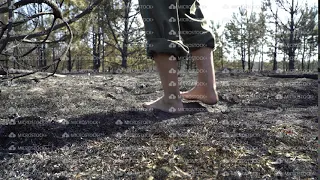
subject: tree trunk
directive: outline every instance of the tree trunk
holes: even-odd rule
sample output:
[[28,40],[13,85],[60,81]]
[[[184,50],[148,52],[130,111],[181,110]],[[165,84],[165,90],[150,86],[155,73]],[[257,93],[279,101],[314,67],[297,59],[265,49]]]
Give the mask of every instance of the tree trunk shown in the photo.
[[131,0],[124,0],[125,7],[124,18],[125,22],[124,23],[124,29],[123,36],[124,34],[123,48],[122,48],[123,50],[121,54],[122,56],[122,62],[121,66],[125,68],[127,68],[128,49],[129,33],[129,4]]
[[105,72],[105,49],[104,44],[105,46],[104,41],[105,37],[104,39],[104,32],[103,34],[103,42],[102,40],[103,44],[102,47],[103,45],[102,50],[102,61],[101,59],[102,72]]
[[310,63],[311,59],[313,46],[314,40],[314,36],[312,33],[311,42],[309,44],[308,61],[308,63],[307,68],[309,72],[310,70],[310,65],[311,61]]
[[243,34],[242,30],[242,26],[243,26],[241,22],[241,30],[240,28],[241,34],[240,32],[241,38],[240,46],[241,52],[241,57],[242,65],[243,73],[245,70],[245,54],[244,41],[243,43],[244,39],[243,36],[242,32]]
[[100,67],[101,63],[100,54],[101,41],[101,37],[100,26],[98,29],[98,39],[97,52],[97,56],[96,60],[97,58],[96,67],[96,71],[99,72]]
[[254,66],[256,56],[257,52],[256,49],[255,49],[252,61],[251,68],[251,73],[252,71],[252,70]]
[[43,58],[44,67],[47,66],[46,52],[46,44],[43,44],[43,54],[44,60]]
[[102,72],[106,71],[105,70],[104,64],[105,62],[105,42],[104,44],[105,40],[104,27],[103,25],[102,28],[103,26],[102,31],[102,58],[101,62],[102,68]]
[[261,69],[261,57],[259,57],[259,65],[258,70],[260,73]]
[[263,49],[264,44],[263,42],[262,49],[262,53],[261,66],[261,71],[263,71],[264,55],[264,47]]
[[224,68],[223,57],[223,50],[221,46],[220,52],[220,56],[222,68]]
[[273,69],[273,71],[276,71],[278,69],[277,62],[277,47],[278,43],[277,39],[278,23],[278,18],[277,20],[278,16],[278,9],[276,12],[275,30],[275,39],[274,54]]
[[292,4],[290,12],[291,17],[290,28],[290,32],[289,49],[289,70],[293,70],[295,69],[294,64],[295,55],[294,48],[294,41],[293,37],[294,33],[294,12],[295,14],[294,9],[294,0],[292,0]]
[[97,72],[98,74],[100,67],[101,63],[100,54],[101,38],[101,16],[100,7],[98,10],[98,15],[97,19],[98,23],[97,32],[95,32],[95,50],[94,48],[95,54],[95,61],[94,68],[95,72]]
[[[54,62],[55,58],[55,47],[53,47],[52,50],[52,62]],[[52,72],[53,72],[55,68],[53,67],[55,66],[51,66]]]
[[69,48],[68,53],[68,70],[70,74],[72,70],[72,66],[71,53],[71,48]]
[[247,49],[248,57],[248,72],[252,71],[251,70],[251,56],[250,58],[251,55],[249,41],[248,44],[248,51]]
[[310,71],[310,67],[311,55],[311,48],[310,46],[309,52],[308,63],[307,67],[308,71]]
[[78,58],[76,62],[77,62],[76,65],[77,72],[81,71],[80,70],[80,59]]
[[243,53],[242,57],[243,55],[242,60],[243,58],[242,63],[243,71],[245,71],[245,64],[246,50],[244,46],[243,48]]
[[286,62],[285,61],[286,53],[284,53],[283,62],[283,66],[282,64],[283,68],[282,66],[284,72],[286,69]]
[[306,45],[306,37],[304,34],[303,39],[303,47],[302,58],[301,62],[302,60],[301,64],[302,62],[301,67],[302,71],[306,70],[305,69],[304,64],[305,59],[304,61],[305,57]]
[[92,44],[93,50],[92,48],[93,56],[93,69],[95,72],[96,68],[95,70],[96,64],[96,37],[94,23],[92,26],[92,34],[93,32],[92,37]]

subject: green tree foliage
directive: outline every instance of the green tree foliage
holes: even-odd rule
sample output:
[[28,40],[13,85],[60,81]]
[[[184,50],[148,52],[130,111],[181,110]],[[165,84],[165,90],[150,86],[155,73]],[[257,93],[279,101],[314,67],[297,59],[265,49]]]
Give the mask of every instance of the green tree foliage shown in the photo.
[[263,40],[266,32],[265,17],[262,10],[259,14],[255,12],[248,13],[248,9],[244,7],[240,7],[238,13],[234,13],[230,22],[226,24],[226,29],[225,36],[228,42],[234,50],[236,50],[241,57],[242,65],[242,69],[245,70],[245,63],[247,58],[247,68],[250,72],[252,69],[254,60],[259,51],[258,49],[259,45]]
[[230,47],[228,44],[225,39],[224,36],[225,31],[222,29],[225,28],[218,23],[214,23],[214,21],[209,21],[211,22],[210,27],[212,30],[214,35],[216,47],[214,53],[214,60],[215,68],[219,69],[224,68],[227,62],[226,61],[225,53],[230,53],[229,49],[227,48]]

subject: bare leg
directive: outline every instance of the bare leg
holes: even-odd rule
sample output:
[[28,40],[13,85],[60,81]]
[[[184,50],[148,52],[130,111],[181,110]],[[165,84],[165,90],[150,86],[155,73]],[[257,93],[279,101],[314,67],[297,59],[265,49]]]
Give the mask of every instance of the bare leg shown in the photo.
[[201,48],[197,50],[192,52],[191,52],[193,59],[196,63],[198,71],[198,82],[196,86],[191,90],[186,92],[181,93],[182,97],[188,100],[199,100],[206,104],[213,105],[217,103],[219,99],[218,100],[218,95],[216,89],[216,85],[214,68],[213,55],[212,49],[208,48]]
[[177,71],[178,73],[178,66],[177,61],[170,61],[169,58],[170,56],[166,54],[158,54],[154,56],[154,57],[161,81],[164,92],[164,96],[155,101],[149,102],[143,104],[143,107],[150,109],[156,109],[161,110],[166,112],[177,113],[183,112],[183,102],[182,104],[179,88]]

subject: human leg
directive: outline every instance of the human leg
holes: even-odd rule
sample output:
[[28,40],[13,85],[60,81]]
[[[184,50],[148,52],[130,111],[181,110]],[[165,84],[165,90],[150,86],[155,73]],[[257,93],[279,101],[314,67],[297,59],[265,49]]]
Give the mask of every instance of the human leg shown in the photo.
[[198,72],[197,84],[194,88],[189,91],[180,93],[182,97],[188,100],[199,100],[204,103],[207,104],[212,105],[217,103],[219,99],[218,98],[217,90],[216,89],[216,84],[214,67],[213,58],[213,53],[211,48],[201,48],[191,52],[193,60],[197,63],[196,64]]
[[164,96],[154,101],[145,103],[142,105],[146,108],[153,109],[158,109],[167,112],[175,113],[182,112],[183,110],[183,104],[180,97],[180,94],[178,82],[178,76],[177,74],[178,70],[177,61],[173,61],[169,60],[170,56],[167,54],[156,54],[154,57],[161,81],[162,87],[164,92]]
[[199,100],[204,103],[212,105],[217,103],[218,99],[216,88],[215,74],[213,60],[213,51],[215,47],[214,41],[214,37],[208,26],[207,22],[203,15],[201,11],[199,2],[196,0],[185,0],[180,2],[180,7],[179,12],[181,32],[180,32],[183,39],[184,44],[191,50],[192,60],[196,62],[198,72],[197,85],[191,90],[186,92],[180,93],[182,97],[189,100]]
[[[147,55],[154,59],[158,70],[164,92],[164,96],[154,101],[145,103],[144,102],[143,107],[153,109],[158,109],[167,112],[172,112],[174,113],[183,111],[183,105],[180,98],[180,94],[178,82],[177,70],[177,60],[171,60],[172,57],[176,58],[180,56],[185,55],[189,52],[188,48],[182,42],[179,35],[179,31],[180,29],[178,21],[172,21],[172,17],[177,19],[178,13],[176,8],[177,4],[177,0],[161,0],[157,1],[145,0],[139,0],[139,3],[142,17],[144,21],[146,33],[146,38],[148,43],[147,48]],[[150,8],[143,8],[148,7]]]

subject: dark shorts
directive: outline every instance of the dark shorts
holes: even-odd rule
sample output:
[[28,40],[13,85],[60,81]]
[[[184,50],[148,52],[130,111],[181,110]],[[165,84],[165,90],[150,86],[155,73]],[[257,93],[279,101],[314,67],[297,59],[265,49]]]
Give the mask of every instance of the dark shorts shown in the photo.
[[214,37],[201,11],[199,1],[197,0],[139,0],[139,4],[141,15],[143,19],[145,27],[147,43],[147,55],[152,58],[155,53],[164,53],[173,55],[177,57],[182,57],[187,55],[191,51],[197,50],[202,47],[208,47],[214,49],[215,47]]

